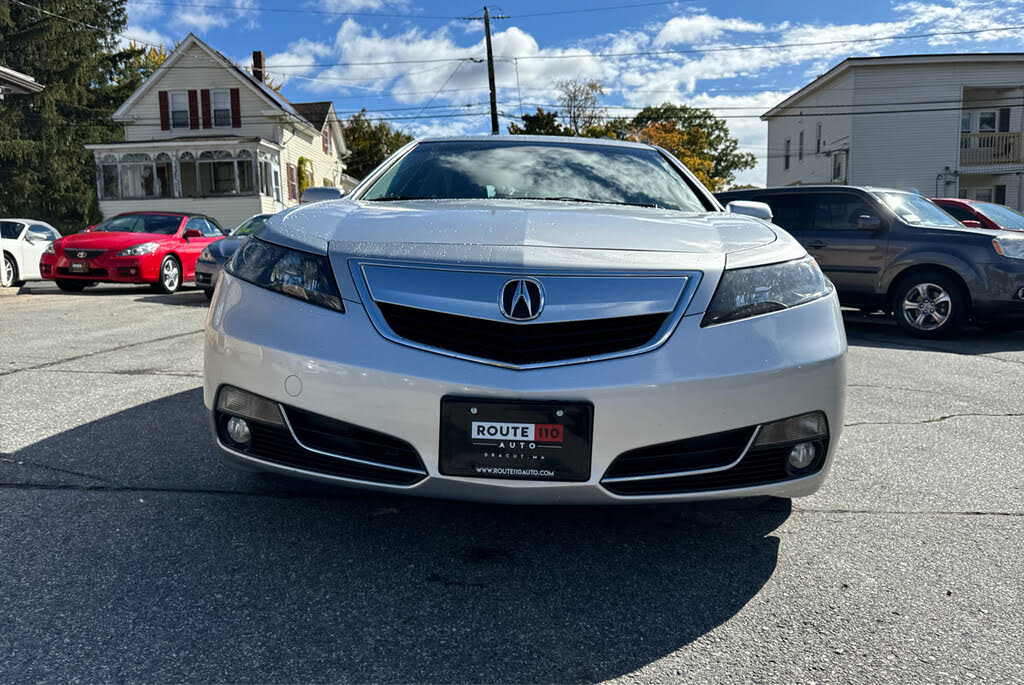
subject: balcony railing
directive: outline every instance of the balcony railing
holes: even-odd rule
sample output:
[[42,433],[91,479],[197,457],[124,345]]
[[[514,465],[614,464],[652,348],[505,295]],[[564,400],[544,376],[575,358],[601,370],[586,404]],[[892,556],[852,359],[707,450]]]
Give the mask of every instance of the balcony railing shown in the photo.
[[980,165],[1018,164],[1024,162],[1021,155],[1020,132],[988,132],[984,133],[961,133],[960,166]]

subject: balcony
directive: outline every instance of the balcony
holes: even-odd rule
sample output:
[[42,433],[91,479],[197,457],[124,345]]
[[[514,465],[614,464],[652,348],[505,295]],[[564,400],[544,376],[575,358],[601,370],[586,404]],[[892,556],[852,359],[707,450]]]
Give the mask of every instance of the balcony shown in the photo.
[[960,166],[993,166],[1019,164],[1024,163],[1021,153],[1020,132],[985,132],[981,133],[962,133],[960,147]]

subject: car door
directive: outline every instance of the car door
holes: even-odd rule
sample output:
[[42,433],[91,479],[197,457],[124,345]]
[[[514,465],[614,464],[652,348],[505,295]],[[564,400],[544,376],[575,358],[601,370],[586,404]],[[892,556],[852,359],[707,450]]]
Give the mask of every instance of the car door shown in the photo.
[[20,242],[21,256],[21,271],[23,280],[40,279],[39,265],[40,259],[47,246],[60,236],[50,227],[39,224],[31,224],[24,233]]
[[179,251],[183,260],[183,280],[193,280],[195,266],[200,254],[205,247],[216,240],[223,238],[223,234],[218,227],[202,217],[191,217],[185,227],[184,231],[197,230],[203,235],[199,237],[194,237],[183,243]]

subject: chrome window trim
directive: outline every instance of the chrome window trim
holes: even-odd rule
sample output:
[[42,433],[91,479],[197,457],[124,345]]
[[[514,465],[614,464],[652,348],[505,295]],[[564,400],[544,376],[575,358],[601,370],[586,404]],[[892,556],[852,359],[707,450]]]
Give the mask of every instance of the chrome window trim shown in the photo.
[[282,404],[277,404],[280,410],[286,427],[294,440],[300,447],[310,452],[368,466],[409,473],[420,475],[429,475],[426,470],[413,469],[375,462],[321,450],[309,446],[305,444],[300,440],[292,427],[285,408]]
[[751,449],[762,428],[763,424],[756,427],[746,445],[737,459],[727,465],[697,470],[682,471],[636,476],[630,476],[608,477],[601,479],[600,483],[607,483],[663,479],[686,476],[690,476],[713,473],[724,471],[732,468],[739,464]]
[[[699,271],[606,271],[591,269],[557,269],[545,268],[533,269],[474,266],[465,267],[425,262],[394,262],[375,260],[349,259],[350,273],[368,316],[376,329],[384,338],[404,346],[458,359],[514,370],[524,370],[562,366],[601,361],[642,354],[660,347],[670,336],[684,315],[703,277],[703,273]],[[486,273],[507,275],[511,278],[520,277],[531,277],[539,279],[552,276],[563,277],[577,276],[619,278],[643,276],[647,277],[686,278],[686,282],[666,320],[652,339],[644,346],[599,355],[527,364],[514,364],[460,353],[415,342],[400,336],[391,329],[371,296],[363,266],[374,266]],[[537,325],[533,322],[509,322],[515,325]]]

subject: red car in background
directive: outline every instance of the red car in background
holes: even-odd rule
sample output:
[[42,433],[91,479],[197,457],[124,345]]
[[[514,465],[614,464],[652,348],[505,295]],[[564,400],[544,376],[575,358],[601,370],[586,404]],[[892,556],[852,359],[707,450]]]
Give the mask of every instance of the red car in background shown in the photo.
[[211,243],[224,237],[225,233],[215,220],[206,215],[190,213],[134,212],[114,216],[96,225],[86,232],[70,235],[53,242],[40,258],[40,274],[45,279],[54,280],[60,289],[69,292],[79,292],[95,282],[128,283],[149,283],[156,292],[174,293],[183,282],[194,280],[195,263],[203,249]]
[[1003,205],[989,202],[952,198],[936,198],[932,201],[957,220],[970,227],[1003,230],[1024,231],[1024,214]]

